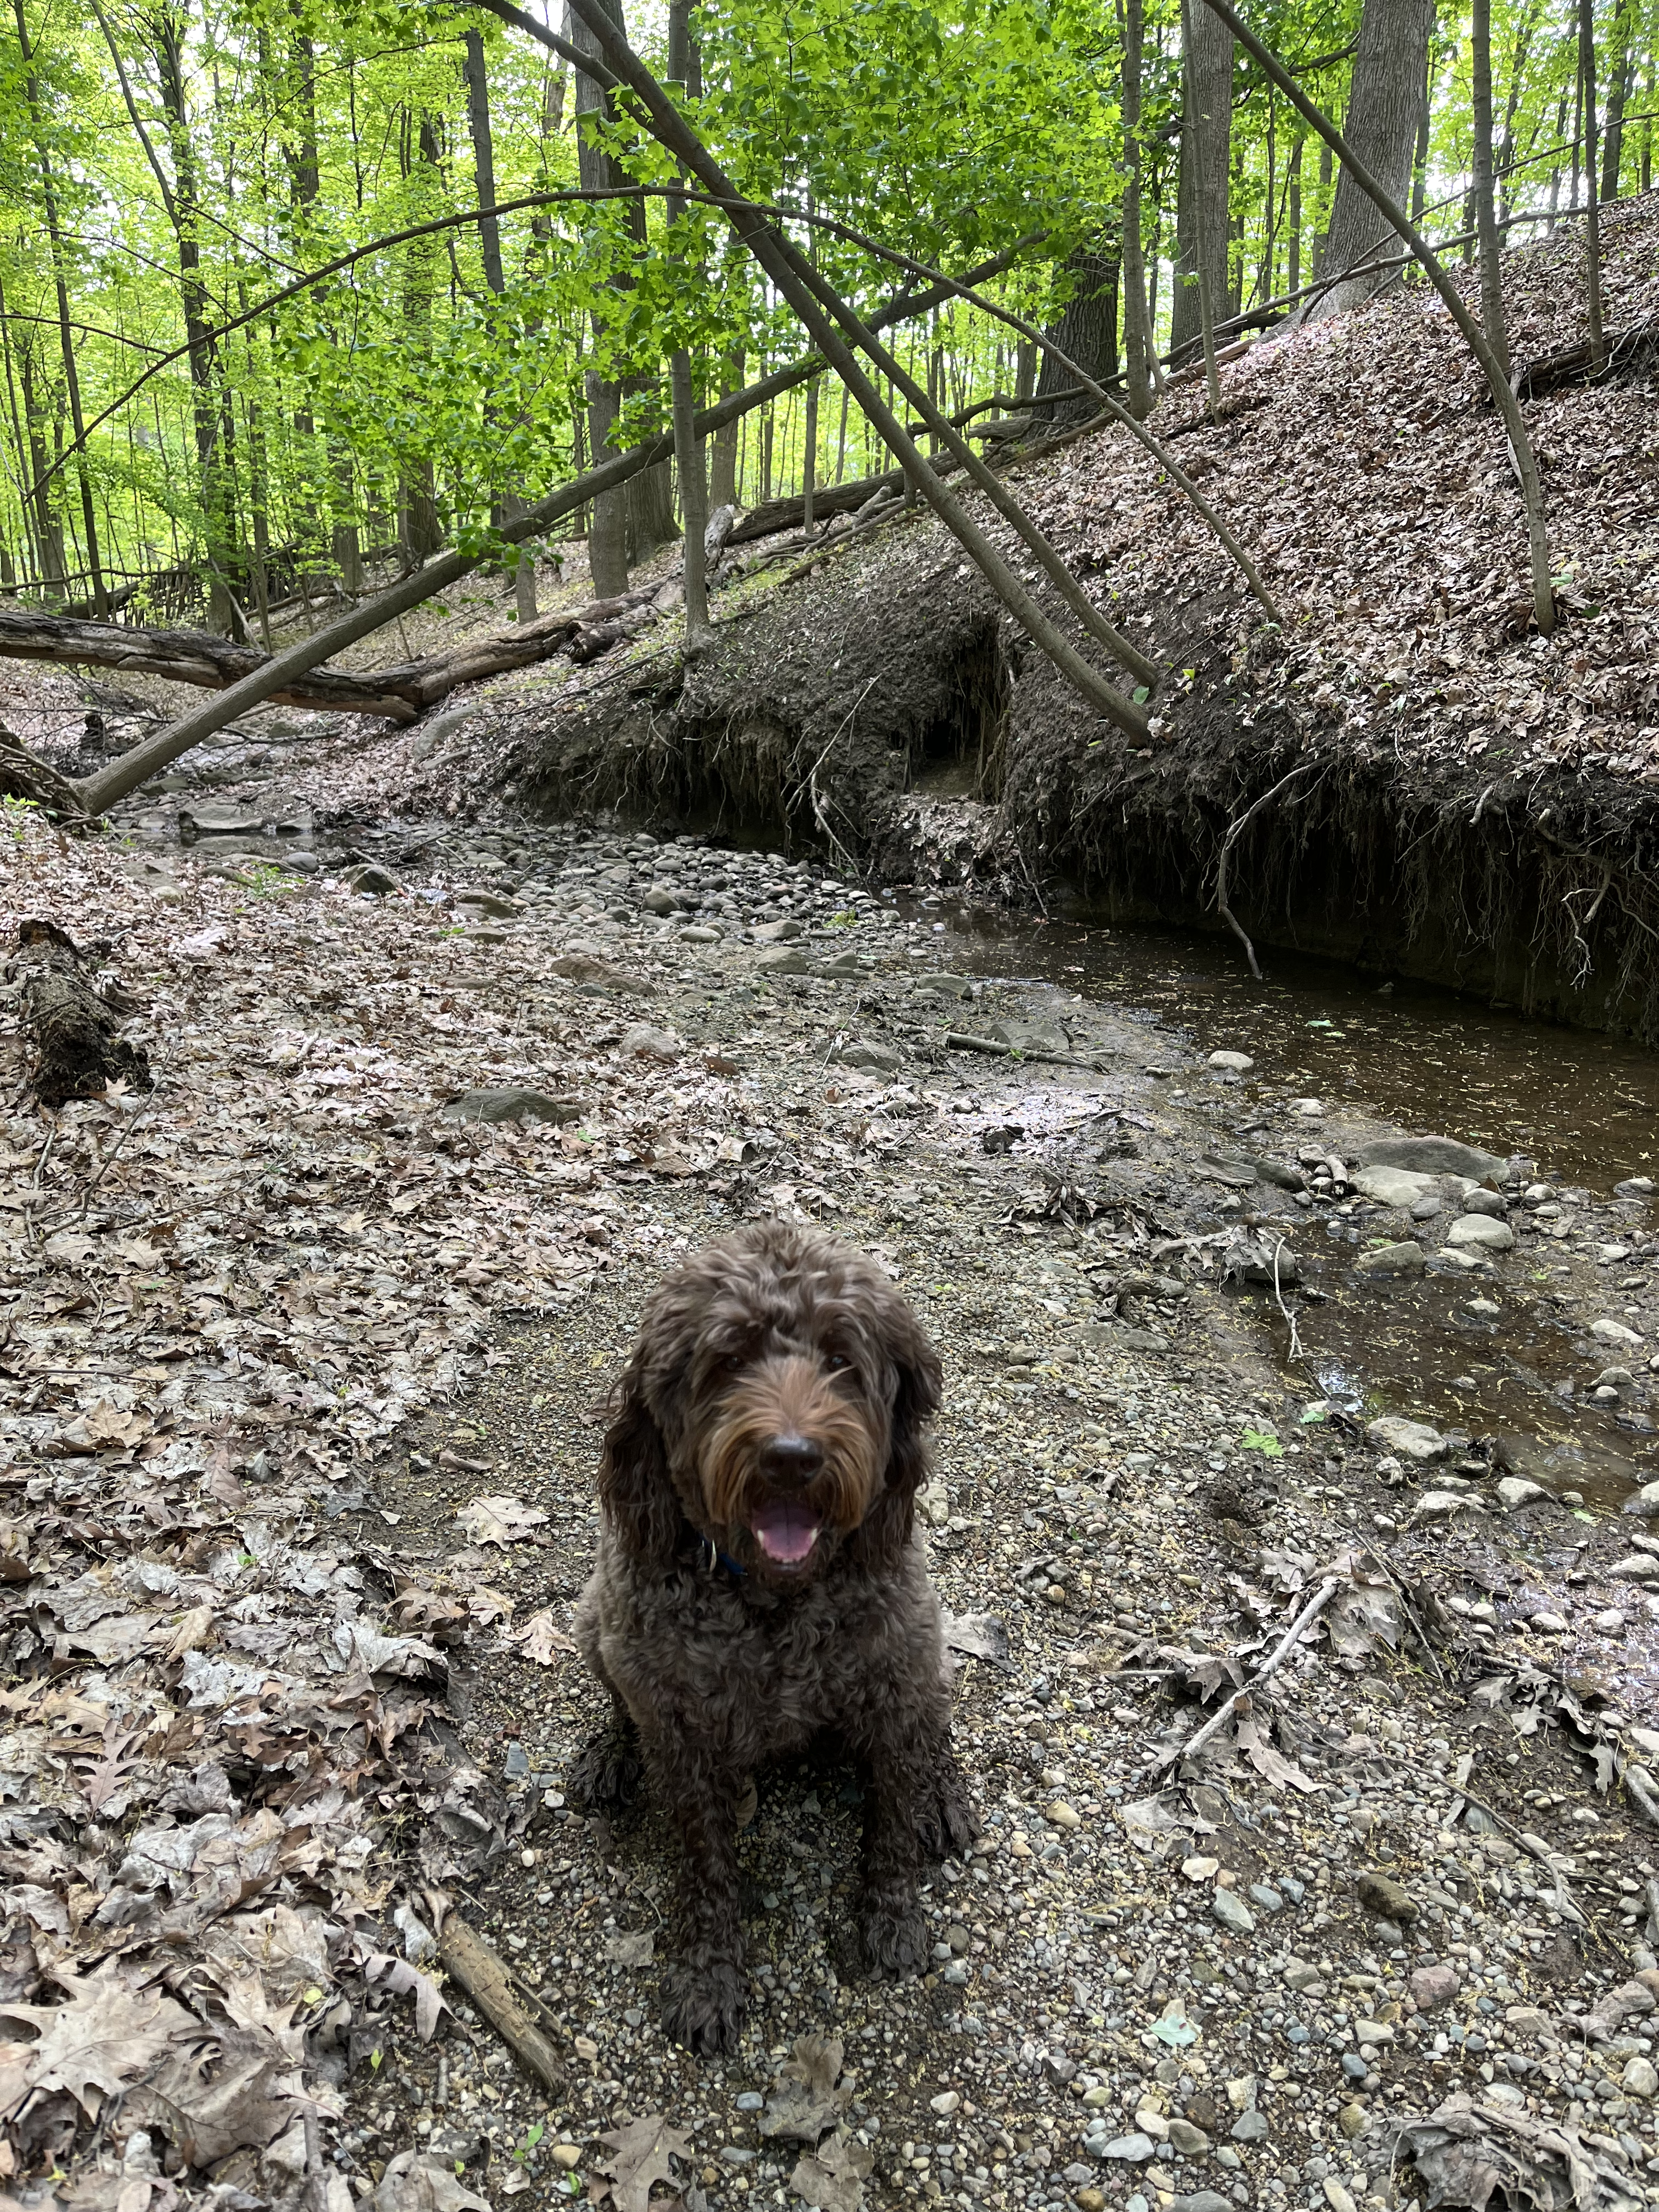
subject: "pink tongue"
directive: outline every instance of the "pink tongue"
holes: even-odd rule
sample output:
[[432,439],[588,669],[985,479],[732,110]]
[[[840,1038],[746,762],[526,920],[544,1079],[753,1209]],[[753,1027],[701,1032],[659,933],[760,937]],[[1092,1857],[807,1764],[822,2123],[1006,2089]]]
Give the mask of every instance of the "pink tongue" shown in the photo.
[[752,1531],[766,1556],[782,1564],[796,1564],[808,1556],[817,1535],[817,1525],[801,1504],[781,1499],[764,1505],[751,1524]]

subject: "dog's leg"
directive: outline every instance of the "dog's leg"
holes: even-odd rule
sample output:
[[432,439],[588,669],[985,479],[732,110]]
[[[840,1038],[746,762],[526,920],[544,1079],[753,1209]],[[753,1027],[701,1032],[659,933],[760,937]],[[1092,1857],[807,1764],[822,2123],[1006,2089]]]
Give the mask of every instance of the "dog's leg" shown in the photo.
[[566,1784],[574,1808],[585,1812],[620,1811],[634,1802],[644,1774],[637,1729],[618,1698],[607,1722],[586,1741],[573,1764]]
[[863,1840],[862,1887],[857,1917],[857,1935],[864,1970],[880,1979],[918,1972],[928,1954],[928,1934],[917,1895],[924,1824],[935,1808],[934,1765],[924,1732],[916,1729],[915,1712],[899,1710],[875,1718],[872,1732],[862,1747],[867,1774]]
[[653,1792],[676,1820],[682,1850],[681,1939],[678,1957],[665,1975],[663,2026],[667,2035],[702,2057],[728,2054],[737,2048],[746,2005],[736,1843],[738,1807],[744,1777],[710,1766],[684,1748],[653,1741],[646,1749]]
[[931,1752],[931,1777],[918,1807],[918,1836],[924,1857],[936,1861],[965,1850],[982,1828],[947,1736],[943,1734]]

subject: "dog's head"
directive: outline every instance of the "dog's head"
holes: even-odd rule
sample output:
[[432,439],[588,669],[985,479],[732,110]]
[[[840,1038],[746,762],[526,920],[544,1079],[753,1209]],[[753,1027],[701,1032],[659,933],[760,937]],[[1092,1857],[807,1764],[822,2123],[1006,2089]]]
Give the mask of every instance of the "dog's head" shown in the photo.
[[909,1307],[872,1261],[824,1237],[773,1221],[710,1245],[661,1285],[648,1304],[640,1339],[618,1389],[600,1469],[600,1494],[617,1537],[641,1562],[667,1571],[688,1522],[750,1574],[775,1587],[805,1583],[842,1550],[877,1572],[895,1566],[911,1532],[914,1495],[927,1468],[922,1429],[940,1400],[939,1358]]

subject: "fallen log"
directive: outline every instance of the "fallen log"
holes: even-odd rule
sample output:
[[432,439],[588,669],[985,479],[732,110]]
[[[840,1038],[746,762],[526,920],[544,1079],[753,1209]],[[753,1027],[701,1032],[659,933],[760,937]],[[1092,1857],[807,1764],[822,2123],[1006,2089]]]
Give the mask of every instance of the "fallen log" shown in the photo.
[[24,1005],[33,1087],[41,1103],[55,1109],[72,1098],[103,1097],[111,1081],[120,1080],[142,1090],[153,1087],[145,1050],[119,1037],[118,1018],[94,991],[82,969],[77,948],[66,933],[49,920],[27,918],[19,924],[17,951],[10,965],[11,975],[24,979]]
[[1629,328],[1604,340],[1599,359],[1588,340],[1536,358],[1516,371],[1513,384],[1516,397],[1523,400],[1539,398],[1562,388],[1619,378],[1644,369],[1659,347],[1659,315],[1650,315]]
[[452,1911],[446,1917],[440,1942],[440,1957],[447,1973],[471,1997],[527,2071],[548,2090],[560,2094],[567,2085],[569,2072],[561,2055],[516,1993],[512,1974],[497,1952],[472,1928]]
[[[616,625],[651,602],[660,586],[653,586],[558,612],[460,645],[447,652],[363,674],[319,666],[269,695],[273,702],[311,710],[378,715],[403,724],[416,720],[459,685],[543,661],[568,649],[578,661],[592,658],[622,633]],[[0,611],[0,656],[144,673],[208,690],[222,690],[270,665],[270,656],[197,630],[150,630],[37,614]]]

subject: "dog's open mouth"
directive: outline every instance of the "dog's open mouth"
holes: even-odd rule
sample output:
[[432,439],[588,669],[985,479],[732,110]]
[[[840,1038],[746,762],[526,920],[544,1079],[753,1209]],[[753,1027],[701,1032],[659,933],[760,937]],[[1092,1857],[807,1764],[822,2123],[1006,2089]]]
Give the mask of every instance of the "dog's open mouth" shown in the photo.
[[803,1501],[780,1498],[769,1500],[757,1510],[749,1526],[765,1558],[779,1565],[795,1566],[804,1562],[811,1552],[818,1534],[818,1524]]

